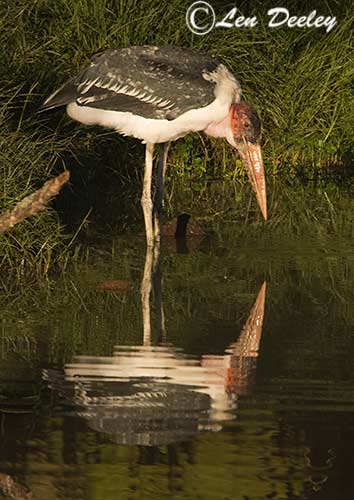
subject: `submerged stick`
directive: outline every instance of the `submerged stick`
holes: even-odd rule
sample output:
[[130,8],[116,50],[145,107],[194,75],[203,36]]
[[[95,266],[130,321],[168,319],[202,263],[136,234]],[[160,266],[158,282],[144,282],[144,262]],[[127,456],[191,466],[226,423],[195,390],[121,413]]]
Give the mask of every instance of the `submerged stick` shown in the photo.
[[30,195],[27,196],[22,200],[13,208],[0,215],[0,234],[7,231],[23,220],[44,210],[50,199],[57,195],[64,184],[67,183],[70,177],[70,172],[66,170],[56,177],[46,182],[41,188]]
[[32,494],[27,488],[16,482],[9,475],[0,473],[0,492],[3,492],[4,495],[9,497],[15,500],[35,500]]

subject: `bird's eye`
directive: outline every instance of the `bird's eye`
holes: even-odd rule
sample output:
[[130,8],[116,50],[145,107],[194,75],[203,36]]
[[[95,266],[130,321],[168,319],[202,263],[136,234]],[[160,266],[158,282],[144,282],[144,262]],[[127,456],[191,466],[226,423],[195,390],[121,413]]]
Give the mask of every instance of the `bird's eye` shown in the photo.
[[250,123],[249,122],[245,122],[244,125],[245,128],[248,129],[250,128]]

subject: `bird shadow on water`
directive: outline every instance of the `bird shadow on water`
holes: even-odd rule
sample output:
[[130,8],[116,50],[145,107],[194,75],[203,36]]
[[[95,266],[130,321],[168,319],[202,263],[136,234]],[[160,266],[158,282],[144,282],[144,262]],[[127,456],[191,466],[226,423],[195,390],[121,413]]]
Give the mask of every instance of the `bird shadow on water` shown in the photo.
[[[227,347],[222,355],[206,354],[197,359],[169,342],[166,328],[162,289],[163,277],[160,246],[147,247],[143,276],[140,289],[143,328],[141,345],[115,345],[111,357],[85,356],[75,356],[71,362],[64,365],[64,370],[45,369],[43,376],[50,388],[60,393],[71,407],[70,414],[84,418],[92,429],[107,434],[114,442],[122,444],[157,446],[169,444],[189,438],[199,431],[207,430],[220,431],[224,421],[234,420],[238,396],[246,394],[254,384],[265,310],[266,282],[262,284],[240,335]],[[154,298],[154,305],[156,332],[152,332],[151,308],[152,294]]]

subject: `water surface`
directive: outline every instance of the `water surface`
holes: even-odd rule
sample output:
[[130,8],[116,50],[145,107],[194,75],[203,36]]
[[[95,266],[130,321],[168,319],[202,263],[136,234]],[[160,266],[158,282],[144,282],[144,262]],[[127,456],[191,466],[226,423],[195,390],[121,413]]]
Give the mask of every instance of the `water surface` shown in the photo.
[[351,460],[354,438],[354,271],[354,252],[347,246],[315,244],[309,239],[281,245],[273,241],[246,241],[226,227],[220,237],[193,239],[176,249],[173,239],[165,239],[160,257],[145,254],[144,240],[122,239],[99,249],[87,262],[45,282],[28,284],[19,292],[7,293],[1,307],[0,356],[0,490],[5,498],[68,499],[245,499],[329,500],[353,498],[354,488]]

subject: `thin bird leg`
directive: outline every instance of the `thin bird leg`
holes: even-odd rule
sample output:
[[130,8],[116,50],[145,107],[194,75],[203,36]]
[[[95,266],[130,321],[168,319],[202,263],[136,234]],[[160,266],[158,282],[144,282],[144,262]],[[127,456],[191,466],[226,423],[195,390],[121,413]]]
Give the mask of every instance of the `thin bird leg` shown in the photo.
[[163,210],[164,202],[164,179],[166,171],[167,159],[168,152],[170,144],[171,143],[167,142],[161,144],[161,151],[159,160],[158,164],[156,180],[156,189],[154,201],[154,228],[155,240],[160,240],[160,236],[161,220]]
[[160,245],[158,241],[156,241],[154,247],[152,282],[154,294],[154,301],[155,309],[156,323],[158,335],[158,342],[161,343],[166,342],[166,337],[165,320],[163,304],[162,295],[162,285],[163,281],[162,272],[162,267],[160,249]]
[[167,142],[165,143],[164,144],[164,148],[163,153],[164,151],[163,166],[163,180],[164,180],[167,168],[167,157],[169,150],[171,142]]
[[145,169],[144,174],[143,191],[141,200],[141,204],[143,209],[145,225],[147,245],[148,247],[152,247],[154,243],[153,218],[152,220],[153,206],[151,195],[152,170],[153,168],[153,159],[154,143],[147,143],[146,146]]
[[145,346],[151,346],[151,328],[150,299],[152,287],[152,275],[154,255],[154,251],[153,247],[148,245],[146,249],[146,255],[143,278],[141,284],[140,292],[141,296],[141,300],[143,321],[143,342]]

